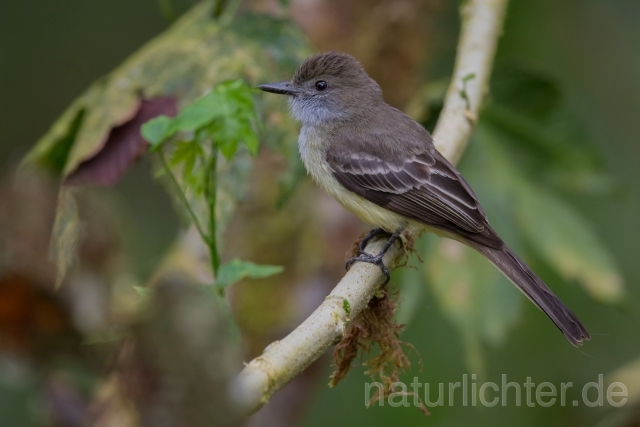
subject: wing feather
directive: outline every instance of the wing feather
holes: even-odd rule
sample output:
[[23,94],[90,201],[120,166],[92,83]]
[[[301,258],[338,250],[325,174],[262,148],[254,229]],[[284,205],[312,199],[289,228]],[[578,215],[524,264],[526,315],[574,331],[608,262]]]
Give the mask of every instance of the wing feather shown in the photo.
[[496,248],[502,247],[502,242],[489,225],[485,214],[474,193],[455,168],[434,149],[430,152],[426,149],[403,160],[386,161],[370,153],[359,152],[343,153],[327,153],[327,160],[335,177],[344,187],[374,203],[426,225],[462,235],[472,240]]

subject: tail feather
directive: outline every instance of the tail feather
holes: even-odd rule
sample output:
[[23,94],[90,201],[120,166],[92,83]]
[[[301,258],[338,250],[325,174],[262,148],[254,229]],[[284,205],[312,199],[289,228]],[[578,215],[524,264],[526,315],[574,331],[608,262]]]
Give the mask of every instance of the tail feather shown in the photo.
[[582,344],[582,341],[590,339],[590,335],[580,321],[527,265],[505,245],[502,249],[496,249],[474,243],[468,243],[486,257],[539,308],[550,318],[572,344],[577,347]]

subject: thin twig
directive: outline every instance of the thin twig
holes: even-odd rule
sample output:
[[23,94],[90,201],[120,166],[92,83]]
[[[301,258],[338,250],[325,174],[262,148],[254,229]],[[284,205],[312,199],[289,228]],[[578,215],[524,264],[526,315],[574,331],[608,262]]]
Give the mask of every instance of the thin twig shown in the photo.
[[[233,384],[232,391],[236,403],[249,413],[255,412],[276,392],[318,358],[332,345],[341,339],[347,323],[364,309],[385,278],[379,268],[370,264],[356,263],[325,300],[307,319],[285,338],[268,346],[262,355],[248,363]],[[463,23],[453,78],[445,99],[445,104],[434,133],[434,140],[439,151],[453,163],[457,162],[466,146],[477,119],[483,96],[486,90],[508,0],[467,0],[462,10]],[[395,267],[399,256],[404,252],[395,244],[386,254],[384,262],[390,270]],[[377,253],[384,244],[380,240],[367,244],[366,252]]]

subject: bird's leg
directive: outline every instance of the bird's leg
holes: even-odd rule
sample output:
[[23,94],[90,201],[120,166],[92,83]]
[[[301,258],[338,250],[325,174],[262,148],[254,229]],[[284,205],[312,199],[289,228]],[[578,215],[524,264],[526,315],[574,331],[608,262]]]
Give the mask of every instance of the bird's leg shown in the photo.
[[404,227],[400,227],[389,238],[379,253],[375,256],[364,251],[364,249],[370,240],[377,235],[383,233],[387,232],[380,228],[373,229],[367,236],[365,236],[359,244],[358,256],[352,258],[348,260],[345,267],[348,271],[355,262],[364,262],[371,263],[378,266],[385,275],[386,279],[383,285],[389,282],[390,278],[390,274],[387,268],[384,264],[382,260],[384,256],[389,249],[400,236],[400,234],[404,231]]

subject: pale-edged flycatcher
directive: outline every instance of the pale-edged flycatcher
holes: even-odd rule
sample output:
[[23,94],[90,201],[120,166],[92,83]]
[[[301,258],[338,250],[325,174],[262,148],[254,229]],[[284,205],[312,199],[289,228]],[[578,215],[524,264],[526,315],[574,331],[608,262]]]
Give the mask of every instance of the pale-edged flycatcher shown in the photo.
[[[296,71],[291,81],[259,85],[262,90],[288,96],[292,114],[302,125],[299,138],[299,150],[306,169],[317,183],[347,209],[368,223],[392,235],[385,247],[377,256],[364,252],[365,240],[358,255],[347,264],[357,261],[374,263],[380,267],[388,278],[388,272],[382,261],[383,254],[404,231],[416,236],[427,230],[460,241],[481,253],[492,263],[553,321],[572,344],[577,346],[590,336],[579,320],[523,261],[510,250],[490,226],[474,192],[456,169],[437,151],[427,130],[401,111],[385,103],[379,85],[371,79],[357,60],[344,53],[329,52],[309,57]],[[368,237],[375,235],[375,229]]]

